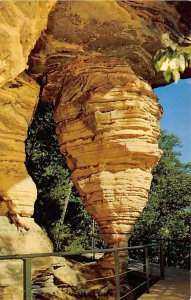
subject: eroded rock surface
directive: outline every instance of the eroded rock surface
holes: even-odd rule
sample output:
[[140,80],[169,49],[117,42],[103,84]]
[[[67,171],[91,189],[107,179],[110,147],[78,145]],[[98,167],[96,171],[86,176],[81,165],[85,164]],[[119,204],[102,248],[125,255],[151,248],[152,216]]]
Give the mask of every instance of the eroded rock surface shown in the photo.
[[1,206],[5,208],[0,211],[0,215],[6,215],[8,211],[12,214],[18,214],[24,216],[30,216],[33,214],[34,204],[37,194],[36,187],[28,173],[25,166],[25,142],[27,135],[29,125],[33,115],[33,112],[37,104],[39,95],[39,87],[37,83],[25,74],[23,74],[3,86],[0,90],[0,141],[1,145],[0,152],[0,178],[1,184],[0,188],[1,202]]
[[87,210],[100,226],[102,236],[109,246],[116,247],[126,246],[127,235],[131,233],[133,224],[140,214],[146,203],[152,177],[150,173],[151,169],[160,158],[161,152],[158,148],[157,140],[159,135],[158,121],[161,115],[156,97],[147,83],[139,79],[127,65],[113,65],[108,63],[103,65],[81,62],[78,66],[69,71],[66,78],[67,85],[63,82],[62,95],[55,111],[55,119],[61,152],[66,156],[68,164],[72,172],[72,178],[83,198],[83,202]]
[[[0,255],[17,254],[40,252],[48,252],[52,251],[52,246],[49,240],[42,230],[34,221],[31,217],[33,213],[37,193],[35,185],[28,173],[25,166],[25,141],[27,136],[28,128],[32,118],[34,110],[37,104],[39,93],[39,85],[27,75],[24,73],[13,80],[4,85],[0,90],[0,183]],[[0,297],[2,300],[6,299],[19,300],[23,298],[22,279],[22,275],[23,261],[0,261]]]
[[96,2],[88,1],[80,2],[70,1],[66,2],[58,2],[50,15],[48,29],[38,42],[30,57],[30,70],[33,77],[43,81],[44,88],[42,94],[45,100],[52,102],[55,106],[55,118],[61,151],[67,158],[68,165],[72,171],[72,177],[83,199],[84,205],[100,226],[103,237],[110,246],[121,246],[125,244],[135,222],[146,203],[151,180],[151,170],[160,158],[161,153],[158,149],[157,142],[159,134],[158,121],[161,117],[162,111],[150,87],[164,83],[164,79],[159,75],[155,74],[152,64],[152,57],[161,46],[161,34],[169,30],[174,38],[188,34],[188,25],[182,18],[178,4],[165,3],[164,1],[150,1],[148,6],[147,2],[127,1],[100,1]]
[[[159,86],[165,83],[163,77],[155,74],[152,63],[152,57],[161,46],[161,35],[167,31],[171,32],[173,39],[183,38],[190,33],[190,13],[191,3],[187,1],[112,1],[58,1],[49,16],[48,30],[42,34],[34,49],[33,48],[42,31],[46,26],[48,14],[55,1],[0,1],[0,39],[2,47],[0,53],[0,106],[0,216],[1,232],[0,253],[34,252],[51,251],[51,247],[47,239],[31,217],[36,196],[36,189],[24,166],[25,155],[24,144],[28,129],[39,95],[39,86],[26,74],[19,75],[27,66],[27,60],[30,53],[28,74],[41,83],[42,97],[55,105],[55,118],[61,151],[67,158],[68,164],[72,172],[72,177],[82,197],[86,208],[99,224],[104,238],[110,246],[123,246],[126,242],[133,225],[146,203],[151,180],[151,169],[157,162],[161,154],[156,142],[159,134],[158,120],[161,116],[161,109],[150,86]],[[71,298],[55,287],[50,291],[45,283],[43,293],[49,299],[64,299]],[[21,268],[8,265],[8,277],[15,283],[16,271]],[[47,280],[52,282],[55,277],[60,281],[59,272],[51,269],[50,273],[55,275]],[[102,267],[105,263],[111,268],[112,262],[108,259],[102,261]],[[1,282],[2,288],[6,293],[8,284]],[[30,241],[34,242],[36,247],[31,247]],[[67,282],[68,295],[71,288]],[[44,274],[46,283],[46,271]],[[25,244],[22,251],[21,246]]]
[[[31,121],[38,101],[40,89],[39,85],[29,76],[25,72],[19,74],[27,68],[28,57],[43,29],[45,29],[47,24],[48,14],[56,1],[1,1],[0,6],[0,41],[2,46],[0,53],[0,154],[0,222],[2,221],[0,236],[1,240],[0,253],[3,254],[20,253],[24,252],[27,253],[39,251],[49,251],[52,249],[48,240],[42,233],[42,230],[37,226],[32,218],[37,193],[35,185],[28,173],[25,166],[25,141],[27,137],[28,127]],[[3,226],[5,217],[11,226]],[[32,237],[36,242],[35,249],[32,245]],[[11,231],[13,236],[11,242]],[[24,246],[21,244],[25,241]]]
[[[48,14],[55,1],[0,1],[0,41],[1,45],[0,54],[0,155],[0,255],[37,252],[48,252],[52,251],[52,246],[49,240],[42,230],[34,221],[31,217],[33,213],[37,193],[35,185],[28,173],[25,166],[25,141],[27,137],[28,127],[31,121],[38,101],[40,88],[38,84],[29,76],[25,73],[19,74],[27,68],[28,57],[43,29],[46,29]],[[0,261],[0,299],[19,300],[23,298],[22,277],[22,261]]]
[[[118,1],[113,0],[109,1],[93,1],[58,1],[49,16],[48,27],[46,32],[38,42],[30,58],[30,71],[35,76],[40,76],[55,72],[56,68],[61,74],[66,65],[73,63],[73,58],[81,56],[83,52],[85,57],[97,55],[100,63],[107,58],[111,58],[121,63],[130,65],[136,75],[140,76],[147,81],[153,86],[165,84],[165,80],[161,74],[156,74],[153,67],[152,59],[158,50],[162,48],[161,37],[164,32],[170,32],[172,38],[178,41],[180,36],[182,40],[190,34],[190,3],[187,1]],[[49,80],[45,77],[43,83],[46,84]],[[58,82],[54,82],[57,88]],[[46,100],[51,101],[48,97]],[[63,67],[59,69],[59,65]]]
[[49,11],[53,6],[56,0],[41,1],[37,0],[33,1],[23,1],[18,0],[14,1],[0,1],[0,41],[1,45],[0,56],[0,87],[8,81],[15,78],[19,74],[28,68],[27,61],[28,63],[28,57],[31,51],[35,45],[42,31],[46,28],[48,15]]

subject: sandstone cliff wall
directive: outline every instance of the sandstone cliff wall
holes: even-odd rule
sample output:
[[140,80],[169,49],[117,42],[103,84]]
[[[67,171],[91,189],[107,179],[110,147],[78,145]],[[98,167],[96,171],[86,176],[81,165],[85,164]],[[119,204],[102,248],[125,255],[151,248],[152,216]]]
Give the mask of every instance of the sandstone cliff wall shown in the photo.
[[[31,121],[38,101],[40,88],[38,84],[29,76],[24,71],[27,67],[28,57],[43,29],[46,29],[48,14],[55,1],[0,1],[0,42],[1,46],[0,53],[0,154],[0,254],[5,255],[10,254],[52,251],[52,247],[50,242],[42,230],[34,221],[31,217],[32,216],[37,193],[35,185],[28,173],[25,166],[25,141],[27,137],[28,127]],[[1,261],[0,272],[0,299],[10,299],[19,300],[23,298],[22,283],[22,261]]]
[[[0,237],[0,253],[3,254],[36,251],[50,250],[51,248],[47,238],[41,238],[40,234],[41,230],[30,217],[32,216],[37,193],[35,184],[29,176],[25,166],[25,141],[27,137],[28,127],[32,119],[34,111],[38,102],[40,87],[33,79],[24,72],[19,74],[27,68],[28,57],[43,29],[46,29],[48,14],[55,1],[50,1],[0,1],[0,40],[2,47],[0,53],[0,153],[0,222],[1,226]],[[6,217],[17,226],[22,228],[17,230],[17,238],[15,238],[16,230],[13,234],[13,226],[4,226]],[[34,250],[28,237],[31,233],[35,241],[35,231],[37,241]],[[28,240],[29,241],[25,241],[25,233]]]
[[[151,180],[151,170],[160,157],[161,153],[157,145],[159,130],[158,120],[161,116],[161,109],[150,86],[159,86],[165,83],[161,75],[155,75],[152,63],[152,57],[161,46],[161,34],[169,30],[177,42],[179,35],[183,38],[190,33],[189,11],[191,2],[182,3],[167,1],[58,1],[49,16],[47,31],[41,35],[42,30],[46,28],[48,13],[56,1],[0,1],[0,40],[2,47],[0,53],[0,213],[0,254],[30,252],[51,251],[51,245],[31,217],[36,196],[36,189],[24,166],[25,156],[24,143],[32,116],[37,103],[40,89],[36,81],[41,83],[42,97],[55,105],[55,121],[61,151],[66,157],[72,173],[72,177],[83,199],[84,205],[100,226],[102,234],[109,246],[123,246],[132,230],[133,225],[146,203]],[[15,282],[17,267],[8,266],[8,278]],[[8,285],[1,281],[1,295]],[[29,67],[27,74],[23,71]]]
[[42,1],[38,0],[32,1],[23,1],[18,0],[14,1],[0,1],[0,41],[1,45],[0,58],[0,86],[1,86],[11,79],[15,79],[16,76],[28,68],[27,61],[28,63],[28,57],[31,51],[35,45],[42,32],[46,27],[48,14],[50,10],[53,6],[55,2],[55,0]]

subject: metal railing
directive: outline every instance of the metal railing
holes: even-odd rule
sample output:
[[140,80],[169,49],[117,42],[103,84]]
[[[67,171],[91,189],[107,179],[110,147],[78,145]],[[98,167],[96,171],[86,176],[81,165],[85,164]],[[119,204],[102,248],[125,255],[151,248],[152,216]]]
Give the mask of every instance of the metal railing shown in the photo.
[[[175,266],[177,267],[189,269],[190,265],[190,250],[191,240],[187,238],[178,239],[162,238],[150,238],[144,239],[141,237],[136,235],[132,235],[132,236],[129,240],[129,246],[134,246],[142,244],[153,244],[151,243],[163,244],[164,256],[164,260],[165,266]],[[158,260],[158,254],[155,252],[153,252],[150,258],[151,261],[156,263]],[[138,259],[141,255],[142,254],[137,251],[136,253],[133,253],[133,258],[134,258]]]
[[[155,243],[161,243],[163,244],[164,254],[164,261],[166,266],[176,266],[186,268],[185,263],[184,265],[182,264],[179,263],[181,262],[176,260],[180,260],[180,256],[182,256],[182,259],[186,257],[190,258],[190,246],[191,240],[187,238],[178,239],[160,238],[156,238],[151,240]],[[190,259],[188,259],[188,264],[189,266]]]
[[[67,257],[81,255],[89,254],[90,253],[94,255],[97,253],[114,253],[114,274],[113,276],[97,278],[88,281],[104,280],[102,279],[115,278],[115,286],[116,294],[115,299],[117,300],[124,299],[131,293],[142,285],[146,285],[146,290],[149,294],[149,287],[150,289],[149,280],[150,275],[149,272],[149,258],[148,249],[154,247],[158,247],[160,255],[160,275],[161,279],[164,279],[164,263],[163,248],[162,244],[147,244],[149,245],[133,246],[124,248],[102,249],[89,250],[68,252],[39,253],[14,255],[0,256],[0,261],[5,260],[23,260],[23,300],[32,300],[32,259],[35,258],[50,257],[54,256],[61,257]],[[120,252],[132,250],[136,249],[144,249],[144,259],[145,263],[144,267],[145,275],[145,281],[135,288],[124,295],[121,295],[120,286],[121,288],[121,277],[133,270],[129,270],[120,273]]]

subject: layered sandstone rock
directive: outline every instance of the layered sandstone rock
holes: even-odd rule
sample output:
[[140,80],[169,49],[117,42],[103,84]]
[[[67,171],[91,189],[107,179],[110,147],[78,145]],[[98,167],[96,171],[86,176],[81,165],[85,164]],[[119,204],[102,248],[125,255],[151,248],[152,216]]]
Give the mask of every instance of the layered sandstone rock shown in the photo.
[[[157,162],[161,154],[156,142],[159,134],[158,121],[161,116],[161,110],[150,86],[165,84],[163,77],[155,74],[152,64],[152,57],[161,46],[161,35],[167,31],[171,32],[173,38],[177,41],[180,35],[183,39],[190,31],[189,11],[191,2],[156,1],[58,1],[49,17],[48,29],[33,48],[42,31],[46,26],[48,13],[55,1],[0,1],[0,39],[2,47],[0,53],[0,83],[2,87],[0,94],[1,105],[0,116],[0,247],[0,254],[51,251],[51,247],[47,239],[31,217],[36,194],[36,189],[24,166],[25,155],[24,144],[27,134],[27,129],[37,102],[39,90],[38,85],[25,74],[19,75],[27,66],[27,60],[31,50],[28,73],[42,84],[43,97],[55,105],[55,118],[61,151],[66,155],[73,179],[82,197],[86,208],[99,224],[104,238],[110,246],[123,246],[126,242],[133,225],[146,203],[151,179],[151,169]],[[8,277],[15,285],[17,276],[17,271],[21,272],[21,266],[8,265]],[[50,300],[54,292],[46,294],[47,285],[43,291]],[[1,283],[6,293],[8,281]],[[53,275],[58,277],[59,270]],[[17,299],[22,296],[17,292]],[[67,298],[63,294],[59,297]]]
[[[61,152],[66,156],[68,165],[72,171],[72,177],[82,197],[86,208],[99,224],[103,237],[110,247],[117,247],[126,245],[128,237],[131,233],[133,225],[146,204],[151,181],[151,171],[159,159],[161,154],[156,143],[159,135],[158,121],[161,116],[162,109],[157,103],[157,99],[149,85],[157,85],[164,84],[164,78],[155,74],[152,64],[152,57],[161,46],[161,34],[170,29],[173,38],[177,39],[177,33],[181,35],[188,34],[188,25],[183,20],[178,5],[157,1],[150,1],[149,6],[142,2],[133,1],[129,2],[103,1],[95,2],[89,1],[79,2],[69,1],[57,3],[50,16],[47,31],[39,41],[30,57],[31,75],[41,80],[44,86],[42,95],[45,100],[52,102],[55,106],[55,117]],[[111,260],[107,258],[101,263],[111,267]]]
[[[28,173],[25,166],[25,141],[27,137],[28,128],[38,101],[40,88],[34,80],[24,73],[18,76],[16,76],[27,68],[28,57],[30,53],[41,33],[46,27],[48,14],[55,1],[0,1],[0,41],[1,45],[0,56],[0,157],[0,255],[23,253],[40,252],[47,252],[52,251],[52,245],[40,227],[34,221],[31,217],[33,213],[37,193],[35,185]],[[2,300],[7,299],[19,300],[23,298],[22,279],[22,261],[1,261],[0,270],[0,297]]]
[[8,81],[15,78],[19,74],[27,68],[28,57],[31,51],[35,45],[37,40],[40,36],[41,32],[46,28],[48,15],[49,11],[53,6],[56,0],[39,1],[41,0],[29,1],[23,1],[18,0],[14,1],[0,1],[0,41],[1,45],[0,58],[0,87]]
[[5,208],[0,210],[1,215],[5,215],[8,211],[12,214],[18,214],[24,216],[31,216],[33,213],[34,203],[36,199],[37,192],[36,191],[36,187],[29,175],[24,164],[25,160],[25,142],[27,135],[28,127],[32,118],[34,110],[37,104],[39,93],[39,86],[30,78],[25,73],[5,85],[0,90],[0,141],[1,145],[0,152],[0,178],[1,184],[0,188],[1,202],[1,207]]
[[58,2],[50,15],[47,32],[40,39],[30,57],[30,70],[33,77],[41,81],[44,86],[42,95],[45,100],[51,102],[55,105],[55,117],[61,152],[66,156],[68,165],[72,171],[72,177],[83,199],[84,205],[100,226],[103,237],[111,247],[116,246],[124,246],[135,222],[146,203],[151,180],[151,171],[160,157],[161,153],[156,143],[159,135],[158,121],[161,116],[162,109],[157,103],[157,99],[149,85],[159,85],[165,82],[162,77],[155,74],[152,64],[152,57],[161,46],[161,35],[169,29],[176,40],[178,35],[188,34],[188,24],[182,18],[178,4],[150,1],[149,6],[143,2],[89,1],[79,2],[69,1],[67,2]]
[[[68,1],[58,2],[49,17],[48,30],[39,41],[30,58],[30,73],[35,78],[41,79],[44,86],[43,95],[46,100],[53,102],[56,106],[57,131],[60,136],[61,151],[66,153],[69,165],[73,172],[73,177],[85,201],[85,205],[94,216],[103,208],[104,213],[100,216],[100,222],[106,237],[108,228],[105,224],[111,221],[112,245],[115,240],[114,225],[117,233],[121,230],[121,221],[116,222],[117,215],[113,213],[115,209],[121,211],[119,201],[130,199],[127,191],[127,197],[121,194],[121,183],[129,191],[131,182],[137,204],[125,216],[130,226],[124,227],[124,232],[128,233],[132,224],[145,204],[150,180],[149,172],[161,155],[156,147],[158,134],[157,123],[161,109],[157,106],[156,99],[145,80],[152,84],[159,82],[154,73],[151,63],[152,56],[161,46],[160,38],[162,33],[170,29],[174,37],[189,33],[189,24],[183,14],[183,7],[176,3],[150,1],[149,6],[142,2],[117,2],[113,0],[109,2],[101,1],[96,2],[88,1],[80,2]],[[2,100],[2,120],[2,176],[1,194],[3,199],[1,206],[2,216],[8,212],[15,215],[28,216],[32,214],[35,195],[35,188],[24,167],[24,142],[29,121],[33,113],[38,92],[35,83],[28,84],[30,80],[22,76],[2,87]],[[13,77],[25,68],[28,55],[47,22],[47,15],[55,1],[43,1],[27,2],[18,1],[10,2],[2,1],[0,24],[4,29],[1,38],[3,45],[1,63],[6,68],[2,69],[3,83]],[[113,206],[111,220],[108,213],[104,219],[105,211]],[[140,189],[142,194],[143,204],[140,204],[139,195]],[[91,181],[95,187],[95,191],[90,192]],[[131,177],[143,179],[141,184]],[[80,153],[86,153],[86,157],[82,158]],[[105,202],[101,207],[102,196]],[[8,113],[12,117],[7,121]],[[5,180],[5,171],[9,180]],[[97,208],[93,207],[97,201]],[[8,162],[12,163],[11,168]],[[123,213],[120,218],[124,218]]]
[[[28,57],[43,29],[45,29],[47,24],[48,14],[56,1],[51,0],[49,1],[1,1],[0,6],[0,41],[2,46],[0,53],[0,158],[0,216],[2,223],[0,235],[1,237],[0,253],[2,254],[41,251],[47,251],[51,249],[48,239],[41,234],[41,230],[30,217],[32,216],[37,193],[35,185],[28,173],[25,166],[25,141],[27,137],[28,128],[38,101],[40,88],[34,80],[24,73],[18,76],[17,75],[27,68]],[[3,226],[5,218],[10,218],[8,219],[20,228],[17,230],[17,240],[15,237],[14,226]],[[30,245],[29,241],[31,237],[37,244],[35,249]],[[22,245],[25,238],[25,233],[28,241]],[[11,231],[13,235],[11,242]]]
[[62,95],[59,103],[56,108],[55,117],[61,152],[66,156],[68,164],[72,172],[72,178],[83,198],[83,202],[87,210],[100,226],[102,236],[109,246],[116,247],[125,246],[127,242],[127,235],[131,233],[133,224],[146,204],[152,176],[149,172],[159,159],[161,154],[157,142],[159,134],[158,121],[161,115],[156,97],[147,83],[139,79],[127,65],[112,65],[108,63],[104,65],[85,63],[81,63],[66,76],[70,79],[70,83],[66,80],[67,84],[63,84]]
[[[37,43],[36,47],[30,56],[30,71],[35,78],[45,75],[43,83],[45,85],[49,82],[49,78],[46,78],[46,74],[54,72],[56,70],[60,72],[60,78],[56,81],[61,81],[64,76],[64,70],[67,65],[73,63],[73,57],[81,56],[83,52],[85,56],[94,55],[99,55],[100,64],[104,58],[111,58],[120,60],[122,64],[129,64],[136,74],[146,80],[153,86],[166,84],[162,74],[156,74],[153,67],[152,58],[162,46],[161,39],[162,34],[168,31],[177,42],[179,37],[181,37],[181,41],[190,34],[190,7],[191,3],[178,1],[140,1],[117,1],[113,0],[109,1],[71,1],[58,1],[49,16],[49,18],[47,30]],[[52,82],[53,91],[55,92],[54,83],[59,90],[58,82]],[[47,96],[46,100],[50,100]]]
[[[38,101],[39,91],[39,87],[37,83],[24,73],[0,88],[0,181],[0,255],[16,254],[38,252],[47,252],[52,251],[52,247],[46,235],[42,233],[42,229],[34,222],[32,216],[37,193],[35,185],[28,173],[25,166],[25,142],[27,135],[28,127],[32,119],[33,113]],[[7,299],[21,300],[23,293],[22,286],[22,275],[23,261],[0,261],[0,297],[2,300]]]

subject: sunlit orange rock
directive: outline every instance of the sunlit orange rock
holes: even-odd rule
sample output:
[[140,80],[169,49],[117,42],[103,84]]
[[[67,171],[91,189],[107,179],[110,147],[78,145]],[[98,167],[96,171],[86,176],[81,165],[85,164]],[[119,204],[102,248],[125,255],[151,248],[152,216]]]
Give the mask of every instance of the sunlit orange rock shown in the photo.
[[72,178],[83,199],[84,206],[100,226],[102,236],[109,246],[116,247],[126,246],[128,236],[132,231],[132,227],[146,204],[151,181],[151,170],[160,158],[161,152],[158,148],[157,140],[159,135],[158,121],[162,115],[156,97],[147,83],[137,77],[128,65],[121,66],[111,65],[94,65],[86,63],[81,64],[66,75],[71,80],[65,85],[63,81],[62,95],[55,111],[55,120],[59,137],[60,150],[65,156],[72,173]]
[[[161,152],[158,148],[157,141],[159,134],[158,122],[161,116],[161,109],[151,88],[166,84],[162,75],[155,73],[152,62],[153,55],[162,47],[161,40],[162,34],[169,30],[173,39],[177,42],[179,37],[186,42],[185,37],[189,35],[191,27],[191,1],[112,1],[0,1],[0,85],[0,228],[0,254],[28,252],[46,252],[52,250],[49,240],[31,218],[36,197],[36,188],[25,167],[25,149],[24,142],[39,96],[54,104],[56,126],[61,152],[66,156],[68,164],[72,172],[72,178],[83,199],[84,205],[100,226],[102,236],[110,247],[120,247],[125,245],[135,222],[146,204],[151,181],[151,170],[160,158]],[[22,266],[7,268],[12,271],[8,275],[15,284],[16,271]],[[2,295],[4,284],[3,278],[0,283],[2,300],[11,298]],[[109,257],[101,262],[103,267],[105,262],[111,268]],[[15,296],[14,300],[21,299],[22,289]],[[1,270],[3,276],[5,268],[5,264]],[[189,72],[182,76],[191,76]]]

